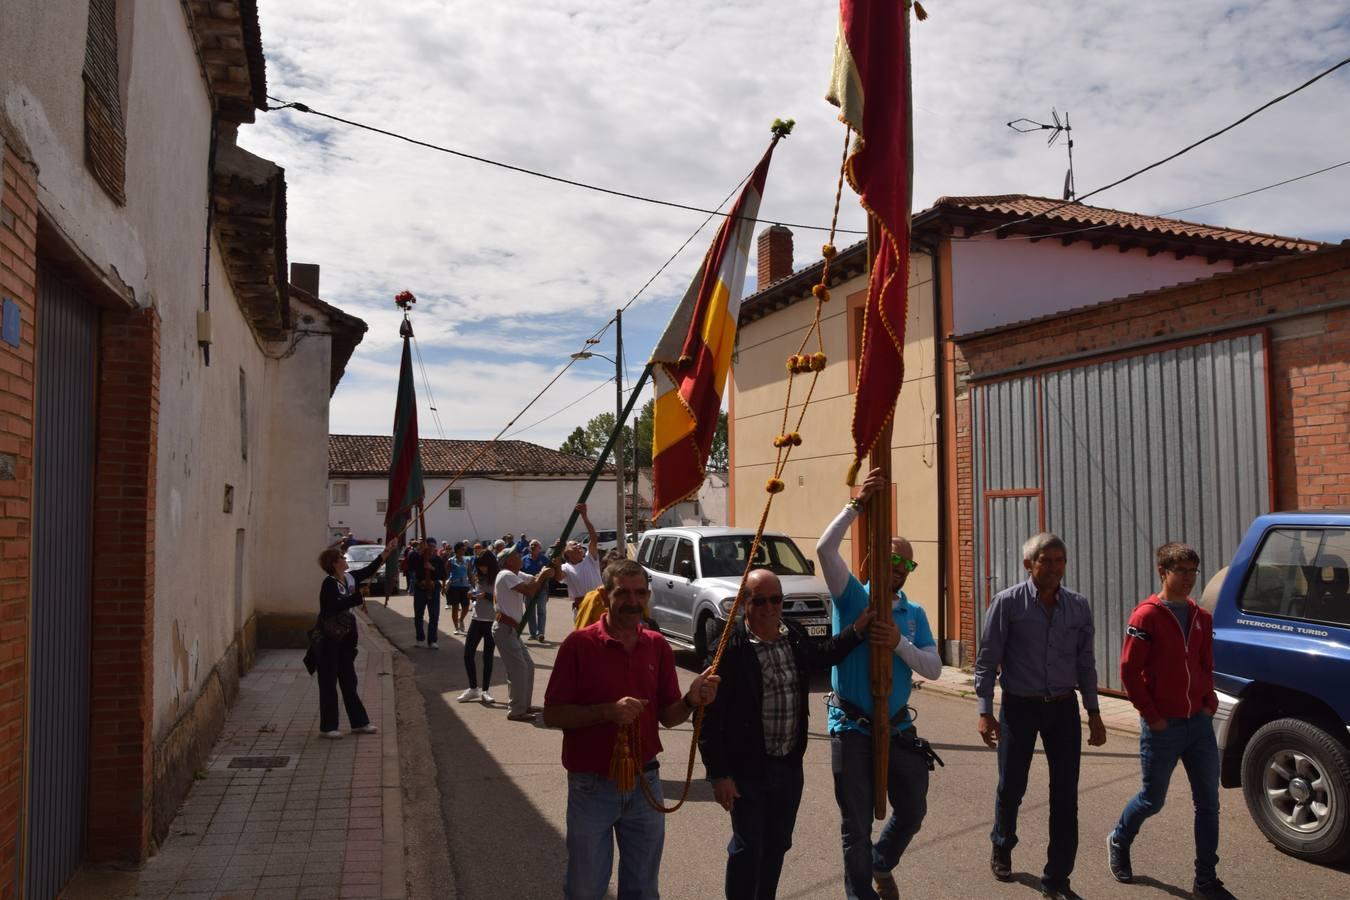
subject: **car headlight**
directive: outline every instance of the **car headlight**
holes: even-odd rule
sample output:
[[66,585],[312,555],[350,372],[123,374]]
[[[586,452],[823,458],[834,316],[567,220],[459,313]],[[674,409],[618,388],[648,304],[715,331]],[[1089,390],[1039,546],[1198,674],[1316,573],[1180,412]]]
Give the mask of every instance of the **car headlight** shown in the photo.
[[734,597],[723,598],[719,603],[719,606],[724,617],[729,616],[734,604]]

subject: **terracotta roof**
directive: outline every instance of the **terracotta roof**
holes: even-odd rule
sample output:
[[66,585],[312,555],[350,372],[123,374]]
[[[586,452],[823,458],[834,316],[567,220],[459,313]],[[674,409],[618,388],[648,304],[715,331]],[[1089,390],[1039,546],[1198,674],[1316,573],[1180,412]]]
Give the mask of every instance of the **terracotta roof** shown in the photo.
[[[525,441],[513,440],[493,441],[421,439],[419,445],[425,477],[445,477],[457,474],[472,463],[465,475],[469,477],[527,475],[589,475],[594,465],[594,460],[567,454]],[[329,438],[329,476],[387,477],[392,451],[392,437],[387,435],[351,435],[331,434]],[[612,476],[614,467],[606,465],[604,472]]]
[[1300,252],[1318,249],[1324,245],[1318,241],[1213,226],[1185,221],[1020,194],[985,196],[943,196],[929,209],[915,215],[915,228],[936,214],[964,211],[987,214],[1014,222],[1018,219],[1034,216],[1031,220],[1000,230],[1026,233],[1032,225],[1055,225],[1054,231],[1065,231],[1064,226],[1124,230],[1144,235],[1219,242],[1277,251]]
[[295,284],[289,284],[290,297],[312,306],[328,317],[332,331],[330,361],[330,396],[335,390],[356,347],[362,340],[368,329],[367,322],[324,301]]
[[252,329],[265,341],[284,340],[290,327],[286,233],[286,185],[284,171],[272,162],[249,153],[236,145],[234,132],[226,129],[218,136],[213,187],[213,226],[220,243],[222,262],[237,299]]
[[266,109],[266,77],[256,0],[187,0],[183,3],[202,69],[221,115],[226,121],[238,123],[254,122],[256,109]]

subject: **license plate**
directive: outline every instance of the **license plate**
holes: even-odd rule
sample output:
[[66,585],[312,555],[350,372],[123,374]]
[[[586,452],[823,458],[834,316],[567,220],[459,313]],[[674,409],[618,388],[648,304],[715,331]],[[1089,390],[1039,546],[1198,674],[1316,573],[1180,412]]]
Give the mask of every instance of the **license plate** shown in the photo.
[[828,626],[822,625],[813,625],[807,627],[808,636],[815,637],[823,637],[827,635]]

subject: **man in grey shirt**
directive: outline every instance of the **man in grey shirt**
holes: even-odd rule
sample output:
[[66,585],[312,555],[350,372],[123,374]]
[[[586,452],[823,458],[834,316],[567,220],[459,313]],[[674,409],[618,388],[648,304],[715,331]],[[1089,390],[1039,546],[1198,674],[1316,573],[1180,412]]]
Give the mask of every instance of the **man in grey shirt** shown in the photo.
[[[987,746],[997,749],[999,776],[992,833],[991,871],[999,881],[1012,880],[1011,851],[1017,845],[1016,823],[1038,734],[1043,744],[1050,777],[1050,835],[1041,893],[1052,898],[1074,897],[1069,885],[1078,843],[1077,802],[1082,733],[1076,687],[1089,714],[1089,745],[1105,744],[1105,728],[1099,713],[1091,609],[1084,597],[1062,586],[1068,556],[1062,539],[1046,532],[1027,540],[1023,547],[1023,563],[1029,579],[996,595],[987,610],[974,681],[979,709],[978,732]],[[993,716],[994,681],[1001,668],[1002,705],[998,719]]]

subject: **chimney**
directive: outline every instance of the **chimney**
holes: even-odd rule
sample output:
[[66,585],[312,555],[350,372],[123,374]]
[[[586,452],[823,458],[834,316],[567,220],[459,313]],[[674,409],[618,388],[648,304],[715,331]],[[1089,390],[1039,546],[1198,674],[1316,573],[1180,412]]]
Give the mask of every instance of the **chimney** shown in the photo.
[[292,263],[290,269],[290,283],[318,299],[319,297],[320,267],[318,264]]
[[776,224],[761,232],[758,239],[757,290],[763,290],[770,284],[791,274],[793,270],[793,238],[790,229]]

